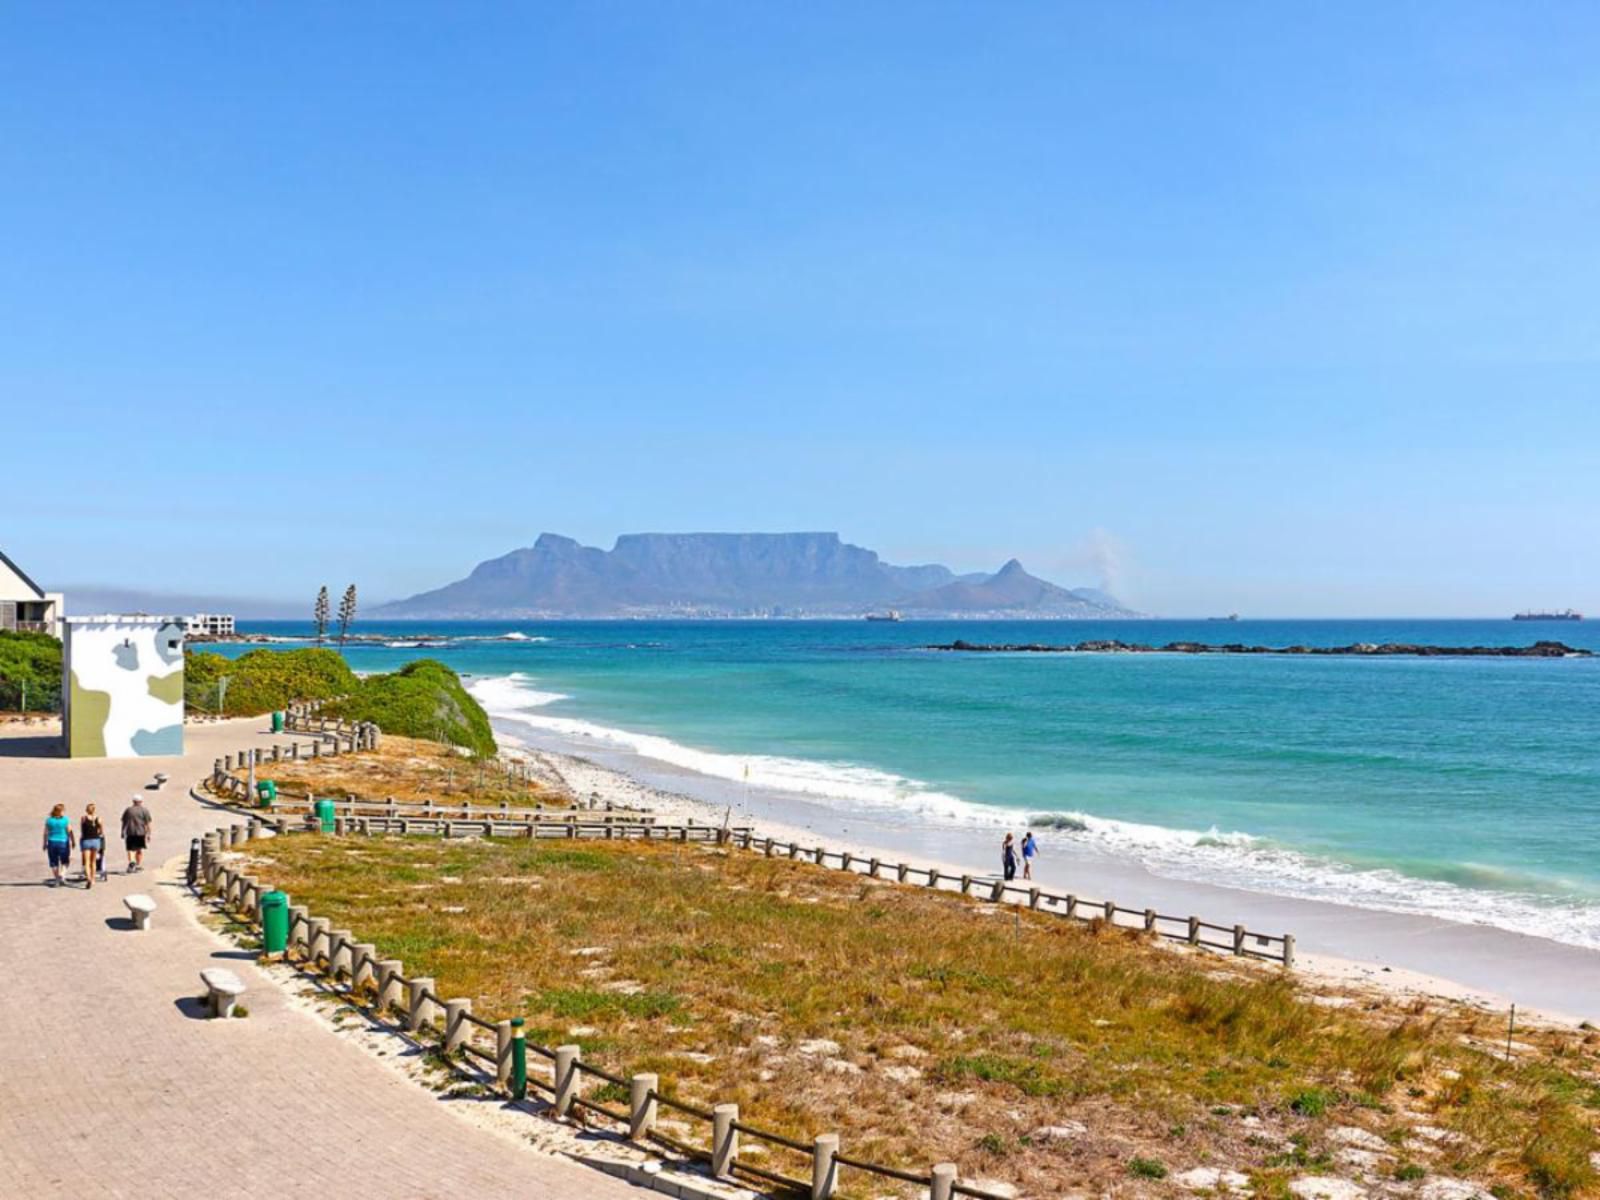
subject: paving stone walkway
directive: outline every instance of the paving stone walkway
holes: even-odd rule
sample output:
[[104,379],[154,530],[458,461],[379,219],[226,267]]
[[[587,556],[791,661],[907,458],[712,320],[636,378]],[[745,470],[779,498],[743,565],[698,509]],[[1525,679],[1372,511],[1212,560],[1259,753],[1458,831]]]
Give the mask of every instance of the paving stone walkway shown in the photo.
[[[638,1197],[650,1194],[604,1174],[521,1146],[459,1118],[442,1101],[322,1025],[257,971],[248,954],[229,948],[182,910],[189,902],[149,864],[186,856],[190,838],[223,822],[186,793],[218,755],[272,739],[249,720],[188,727],[186,759],[74,761],[43,757],[43,740],[0,735],[0,1192],[9,1197],[468,1197]],[[51,803],[64,802],[74,825],[89,800],[96,802],[112,842],[110,881],[86,891],[79,881],[64,889],[49,888],[40,830]],[[158,769],[172,776],[166,790],[146,793],[156,825],[145,874],[128,876],[117,830],[121,809]],[[199,970],[216,964],[233,968],[249,985],[246,1020],[199,1020]],[[159,905],[151,931],[133,933],[121,898],[137,890],[152,895]]]

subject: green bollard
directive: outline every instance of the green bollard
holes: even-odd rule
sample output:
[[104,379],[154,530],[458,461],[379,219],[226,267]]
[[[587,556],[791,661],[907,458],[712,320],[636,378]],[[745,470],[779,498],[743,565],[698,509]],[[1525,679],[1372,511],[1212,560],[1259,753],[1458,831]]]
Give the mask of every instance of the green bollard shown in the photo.
[[283,712],[275,710],[271,715],[271,731],[274,733],[280,733],[284,732],[285,726],[285,717]]
[[527,1097],[527,1063],[525,1034],[523,1028],[524,1022],[523,1018],[512,1018],[512,1047],[511,1094],[513,1099],[522,1100]]
[[326,833],[333,833],[335,829],[335,805],[333,800],[324,798],[315,801],[315,811],[319,821],[321,832]]

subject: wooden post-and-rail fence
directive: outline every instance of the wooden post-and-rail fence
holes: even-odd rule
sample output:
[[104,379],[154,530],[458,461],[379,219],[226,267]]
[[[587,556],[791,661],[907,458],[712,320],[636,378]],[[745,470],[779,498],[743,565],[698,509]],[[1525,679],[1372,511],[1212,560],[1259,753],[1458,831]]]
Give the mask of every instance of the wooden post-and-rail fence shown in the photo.
[[[357,942],[350,931],[331,928],[331,922],[290,903],[287,958],[296,968],[321,974],[331,988],[375,1018],[394,1020],[416,1039],[431,1038],[463,1068],[471,1064],[486,1083],[490,1078],[515,1101],[525,1100],[530,1089],[544,1093],[556,1118],[588,1121],[591,1115],[616,1124],[628,1141],[654,1144],[708,1165],[712,1177],[724,1180],[773,1184],[823,1200],[835,1197],[841,1168],[922,1187],[931,1200],[1005,1200],[1000,1195],[961,1182],[956,1164],[936,1163],[925,1172],[907,1171],[841,1154],[839,1134],[819,1134],[807,1143],[742,1122],[737,1104],[693,1105],[663,1092],[657,1074],[640,1072],[626,1078],[584,1061],[580,1044],[546,1047],[525,1039],[521,1019],[492,1021],[473,1014],[471,999],[441,997],[432,978],[405,975],[402,960],[380,958],[373,943]],[[202,837],[197,885],[217,895],[221,908],[259,926],[263,882],[224,861],[224,852],[254,839],[275,823],[254,819],[247,825],[224,826]],[[809,1160],[810,1179],[793,1178],[739,1159],[740,1135],[781,1146]],[[710,1126],[709,1150],[682,1141],[656,1128],[661,1107]],[[628,1092],[626,1110],[582,1095],[585,1075]],[[529,1053],[546,1065],[548,1081],[527,1070]],[[729,840],[729,831],[717,829],[721,841]]]
[[[334,802],[336,832],[369,835],[390,834],[459,837],[581,838],[655,840],[714,843],[765,855],[807,862],[877,879],[953,892],[1070,919],[1144,931],[1192,947],[1294,966],[1295,935],[1258,932],[1239,924],[1223,925],[1192,915],[1175,915],[993,878],[957,873],[760,835],[750,828],[660,821],[647,813],[628,810],[606,813],[475,808],[469,804],[453,806],[351,800]],[[288,815],[301,816],[305,825],[317,823],[310,797],[304,802],[261,811],[260,819],[284,833],[292,827]],[[219,766],[210,783],[216,795],[248,798],[248,783]]]

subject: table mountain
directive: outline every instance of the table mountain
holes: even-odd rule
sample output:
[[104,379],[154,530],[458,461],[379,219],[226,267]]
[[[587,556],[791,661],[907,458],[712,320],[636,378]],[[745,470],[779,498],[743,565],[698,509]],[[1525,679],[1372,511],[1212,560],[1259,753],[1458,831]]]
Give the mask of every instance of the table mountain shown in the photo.
[[627,534],[608,552],[553,533],[541,534],[534,545],[479,564],[467,578],[380,608],[385,617],[468,618],[827,616],[855,616],[894,608],[916,616],[1120,617],[1135,615],[1095,589],[1069,590],[1029,575],[1014,558],[993,575],[957,575],[942,565],[896,566],[883,562],[875,552],[842,541],[836,532],[765,534]]

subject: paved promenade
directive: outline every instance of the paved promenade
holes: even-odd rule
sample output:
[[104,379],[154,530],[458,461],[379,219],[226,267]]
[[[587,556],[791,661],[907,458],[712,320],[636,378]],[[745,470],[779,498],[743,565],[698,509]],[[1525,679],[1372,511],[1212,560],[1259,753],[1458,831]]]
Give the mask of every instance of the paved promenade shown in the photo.
[[[162,883],[154,865],[187,853],[190,838],[224,821],[189,798],[186,790],[221,753],[269,740],[259,719],[187,728],[187,758],[72,762],[47,757],[42,741],[0,735],[0,1103],[0,1192],[17,1197],[439,1197],[637,1197],[650,1194],[575,1163],[537,1153],[460,1119],[442,1102],[295,1006],[240,953],[189,918],[175,883]],[[113,875],[105,885],[51,889],[39,838],[50,804],[64,801],[74,823],[92,799],[106,822]],[[156,820],[145,873],[126,877],[117,821],[127,802],[159,769],[172,777],[164,792],[144,792]],[[222,963],[239,973],[249,987],[247,1020],[198,1020],[199,970]],[[159,904],[152,931],[137,935],[128,928],[122,897],[139,890]]]

